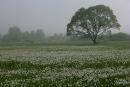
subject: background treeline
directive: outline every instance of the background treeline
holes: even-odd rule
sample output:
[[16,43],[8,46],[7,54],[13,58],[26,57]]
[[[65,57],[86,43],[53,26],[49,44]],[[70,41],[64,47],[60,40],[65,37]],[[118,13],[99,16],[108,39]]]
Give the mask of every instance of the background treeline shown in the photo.
[[62,34],[55,34],[51,36],[45,36],[45,34],[43,30],[44,29],[38,29],[34,31],[35,30],[29,31],[25,31],[23,32],[19,27],[15,26],[11,27],[10,27],[7,33],[3,35],[0,35],[0,42],[41,42],[45,41],[49,40],[47,41],[54,40],[62,40],[66,37]]
[[7,33],[8,34],[6,34],[2,36],[1,37],[1,42],[23,42],[30,41],[28,42],[35,41],[39,41],[43,40],[45,36],[43,31],[40,29],[39,29],[36,31],[29,31],[31,32],[28,31],[22,32],[19,27],[13,26],[15,27],[10,27]]
[[[47,35],[45,35],[45,33],[42,29],[38,29],[34,31],[35,30],[29,31],[23,31],[25,32],[21,31],[21,29],[19,27],[15,26],[14,27],[10,27],[7,33],[3,35],[0,35],[0,42],[45,42],[50,41],[48,42],[55,41],[69,41],[76,40],[89,41],[87,34],[86,36],[73,36],[67,37],[66,35],[60,34],[55,34],[51,36]],[[130,39],[130,35],[126,33],[122,33],[122,32],[112,34],[111,32],[107,32],[104,34],[102,34],[98,36],[98,40],[109,41],[129,41]]]

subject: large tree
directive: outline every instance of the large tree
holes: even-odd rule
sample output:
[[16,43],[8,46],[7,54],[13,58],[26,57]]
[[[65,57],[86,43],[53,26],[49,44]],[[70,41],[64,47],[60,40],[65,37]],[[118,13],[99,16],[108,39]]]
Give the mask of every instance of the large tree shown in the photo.
[[95,6],[87,8],[89,9],[82,8],[77,11],[72,18],[70,23],[67,26],[67,35],[73,35],[80,36],[84,35],[89,37],[93,42],[95,44],[97,43],[96,40],[99,34],[100,34],[111,29],[115,29],[113,28],[117,29],[121,26],[120,25],[117,20],[116,16],[114,15],[113,10],[112,10],[107,6],[101,5],[97,5]]

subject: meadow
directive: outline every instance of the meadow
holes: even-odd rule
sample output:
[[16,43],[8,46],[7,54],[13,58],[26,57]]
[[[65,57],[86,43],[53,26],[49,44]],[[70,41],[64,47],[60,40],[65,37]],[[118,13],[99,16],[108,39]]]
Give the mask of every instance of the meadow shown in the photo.
[[73,42],[71,43],[53,43],[35,44],[37,43],[31,44],[0,44],[0,87],[130,87],[130,42],[116,42],[102,43],[97,45],[87,44],[86,43],[88,42]]

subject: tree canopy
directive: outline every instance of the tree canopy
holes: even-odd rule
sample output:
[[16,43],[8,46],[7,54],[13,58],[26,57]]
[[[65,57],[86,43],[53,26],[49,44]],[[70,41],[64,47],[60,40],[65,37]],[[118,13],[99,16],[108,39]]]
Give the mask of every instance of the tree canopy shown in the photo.
[[93,42],[95,44],[96,44],[96,40],[98,36],[98,35],[111,29],[115,29],[113,28],[117,29],[121,26],[120,25],[117,20],[116,16],[114,15],[113,10],[108,7],[109,6],[101,5],[97,5],[95,6],[87,8],[89,9],[81,8],[74,14],[75,15],[71,18],[71,22],[69,24],[68,22],[67,29],[67,35],[73,35],[80,36],[85,35],[89,37]]

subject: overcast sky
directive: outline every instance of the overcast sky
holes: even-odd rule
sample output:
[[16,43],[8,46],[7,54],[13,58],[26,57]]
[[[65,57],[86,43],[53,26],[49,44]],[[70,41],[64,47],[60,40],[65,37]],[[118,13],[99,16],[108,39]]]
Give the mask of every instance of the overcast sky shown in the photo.
[[70,23],[70,20],[72,16],[78,9],[82,7],[87,8],[90,6],[98,5],[99,4],[103,4],[108,6],[114,10],[114,12],[118,19],[120,24],[122,25],[121,30],[122,32],[126,32],[130,33],[130,24],[129,26],[130,20],[130,0],[0,0],[0,32],[7,32],[8,28],[12,26],[17,26],[21,28],[21,30],[25,31],[26,30],[30,30],[43,29],[47,34],[60,33],[65,33],[66,31],[66,26],[69,21]]

